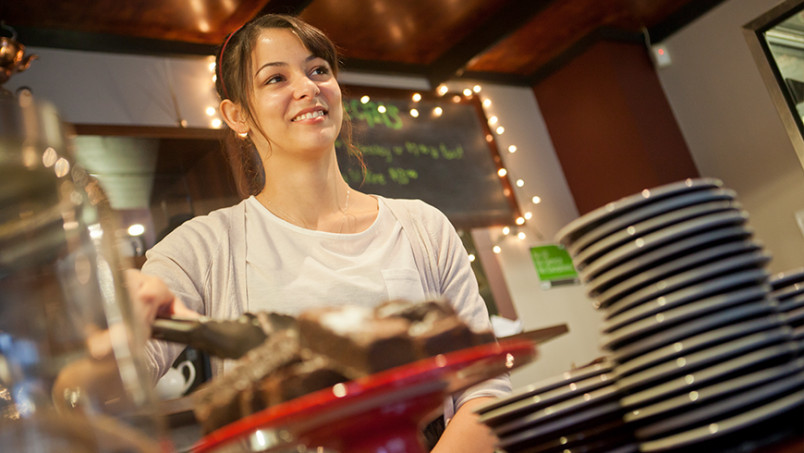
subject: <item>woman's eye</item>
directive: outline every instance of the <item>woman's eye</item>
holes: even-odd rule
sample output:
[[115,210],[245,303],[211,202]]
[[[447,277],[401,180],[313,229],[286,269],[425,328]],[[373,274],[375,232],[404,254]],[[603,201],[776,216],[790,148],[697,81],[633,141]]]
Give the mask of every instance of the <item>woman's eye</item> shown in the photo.
[[265,85],[281,82],[283,80],[284,80],[283,76],[279,75],[275,75],[270,77],[265,81]]
[[325,66],[318,66],[313,69],[311,73],[314,75],[328,75],[330,72],[329,68]]

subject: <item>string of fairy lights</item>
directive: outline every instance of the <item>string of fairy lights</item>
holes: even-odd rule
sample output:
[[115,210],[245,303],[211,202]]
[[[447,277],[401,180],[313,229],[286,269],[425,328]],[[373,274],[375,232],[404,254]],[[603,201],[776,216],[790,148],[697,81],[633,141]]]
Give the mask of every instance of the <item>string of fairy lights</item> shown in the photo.
[[[543,199],[537,194],[529,192],[525,178],[520,175],[514,175],[510,169],[503,164],[503,159],[509,159],[520,150],[516,143],[508,143],[504,148],[507,153],[501,153],[497,171],[498,177],[507,179],[509,187],[515,188],[519,196],[515,197],[509,188],[504,188],[504,194],[515,202],[520,199],[529,201],[523,204],[518,204],[521,214],[513,220],[513,224],[501,226],[497,235],[492,241],[492,251],[496,254],[502,253],[502,243],[512,238],[525,241],[531,233],[539,240],[543,240],[541,233],[534,225],[527,223],[534,218],[534,211]],[[483,86],[476,84],[454,92],[445,84],[440,84],[434,89],[435,96],[458,103],[477,96],[480,101],[490,132],[486,137],[488,143],[496,142],[502,152],[501,142],[506,141],[504,135],[506,131],[497,113],[492,98],[483,92]],[[419,92],[414,92],[411,97],[413,104],[407,113],[413,118],[419,118],[427,114],[418,105],[425,97]],[[217,129],[221,128],[223,124],[216,105],[209,105],[204,110],[209,119],[209,127]],[[212,92],[215,92],[214,84],[217,76],[215,59],[210,55],[208,66],[212,81]],[[443,115],[443,107],[436,105],[427,116],[437,118]],[[361,104],[368,104],[371,100],[370,96],[363,95],[359,97]],[[379,102],[376,107],[379,113],[385,113],[386,107]],[[474,260],[474,256],[470,254],[470,259]]]
[[[523,205],[517,203],[522,214],[515,218],[513,224],[503,226],[499,229],[500,234],[492,241],[492,251],[496,254],[502,253],[502,243],[510,238],[516,238],[524,242],[530,233],[535,235],[537,239],[542,240],[542,235],[534,225],[529,225],[528,222],[533,219],[536,206],[542,202],[541,196],[529,193],[525,179],[521,176],[516,177],[503,162],[503,159],[510,159],[519,149],[516,143],[507,143],[507,146],[500,146],[506,141],[504,135],[506,131],[500,120],[491,96],[483,92],[482,85],[476,84],[459,90],[460,94],[453,94],[453,101],[459,103],[461,94],[465,99],[470,99],[475,96],[479,98],[490,132],[485,139],[490,143],[495,142],[499,150],[505,149],[508,153],[501,153],[497,173],[500,178],[507,178],[509,185],[519,192],[516,198],[507,187],[503,192],[516,203],[520,199],[527,199],[531,202]],[[439,97],[446,97],[451,90],[446,84],[440,84],[435,91]]]

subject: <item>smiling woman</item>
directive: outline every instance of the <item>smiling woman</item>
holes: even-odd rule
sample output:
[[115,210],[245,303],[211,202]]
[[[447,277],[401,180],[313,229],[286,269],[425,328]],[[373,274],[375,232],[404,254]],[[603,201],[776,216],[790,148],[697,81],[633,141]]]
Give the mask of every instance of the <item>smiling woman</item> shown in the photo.
[[[293,17],[270,15],[255,19],[230,35],[221,47],[217,60],[217,89],[221,98],[220,111],[243,155],[259,164],[254,174],[264,176],[248,198],[237,204],[185,222],[149,251],[141,273],[164,280],[167,292],[155,298],[167,314],[185,306],[211,318],[232,318],[247,312],[267,311],[295,316],[319,307],[353,305],[373,308],[389,300],[406,299],[417,303],[434,298],[447,300],[461,319],[473,330],[490,330],[490,320],[462,241],[443,213],[422,201],[394,199],[364,193],[350,187],[342,176],[337,157],[336,141],[349,143],[350,125],[345,119],[341,89],[337,80],[338,60],[333,43],[317,29]],[[478,423],[472,408],[490,397],[500,396],[511,390],[505,375],[453,396],[444,405],[444,419],[449,423],[434,451],[493,452],[493,438],[486,427]],[[163,374],[180,352],[180,345],[152,341],[147,348],[155,376]],[[213,360],[213,376],[226,372],[232,364]],[[353,146],[346,146],[347,152],[358,152]]]

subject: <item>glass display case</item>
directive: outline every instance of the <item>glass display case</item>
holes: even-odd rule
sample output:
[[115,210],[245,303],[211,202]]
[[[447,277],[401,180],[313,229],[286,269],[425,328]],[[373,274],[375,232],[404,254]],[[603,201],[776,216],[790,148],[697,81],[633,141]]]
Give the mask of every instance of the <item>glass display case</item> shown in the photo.
[[157,452],[169,449],[150,378],[144,367],[142,352],[146,334],[127,295],[124,272],[125,264],[116,244],[116,219],[97,180],[74,161],[71,135],[55,108],[25,92],[0,96],[0,215],[0,397],[0,444],[4,451]]

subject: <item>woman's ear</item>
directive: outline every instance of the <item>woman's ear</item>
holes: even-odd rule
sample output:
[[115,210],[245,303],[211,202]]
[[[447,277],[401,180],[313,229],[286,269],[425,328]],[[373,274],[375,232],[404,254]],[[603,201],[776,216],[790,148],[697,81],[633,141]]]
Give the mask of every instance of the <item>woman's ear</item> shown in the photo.
[[241,136],[247,134],[249,130],[246,113],[242,107],[228,99],[224,99],[221,103],[219,109],[224,120],[231,129]]

